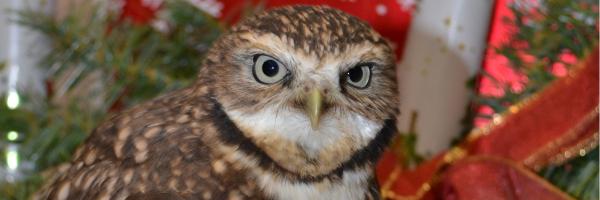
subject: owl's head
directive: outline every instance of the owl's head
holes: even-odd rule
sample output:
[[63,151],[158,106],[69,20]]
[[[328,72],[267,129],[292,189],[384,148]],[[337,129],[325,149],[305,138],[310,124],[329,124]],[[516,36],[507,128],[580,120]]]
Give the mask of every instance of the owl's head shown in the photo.
[[[212,96],[223,111],[244,137],[278,165],[291,172],[306,176],[324,175],[361,157],[377,156],[367,154],[375,150],[366,148],[381,148],[380,144],[390,137],[378,136],[393,123],[397,108],[397,91],[393,52],[388,43],[367,24],[350,15],[328,7],[293,6],[274,9],[244,20],[217,41],[209,52],[200,76],[200,84],[210,84]],[[361,158],[367,162],[372,160]]]

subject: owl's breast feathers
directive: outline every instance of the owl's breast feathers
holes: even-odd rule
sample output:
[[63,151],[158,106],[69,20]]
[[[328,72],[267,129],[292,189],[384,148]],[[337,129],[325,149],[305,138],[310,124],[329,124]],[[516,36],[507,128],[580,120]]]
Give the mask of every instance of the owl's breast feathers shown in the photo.
[[[264,199],[265,195],[251,172],[283,178],[292,182],[311,183],[327,182],[333,184],[341,179],[345,171],[363,168],[375,161],[394,130],[392,122],[388,122],[376,139],[331,173],[317,176],[302,176],[286,170],[271,159],[248,139],[244,137],[223,111],[219,103],[210,97],[205,88],[176,91],[150,102],[143,104],[112,118],[97,128],[77,151],[69,168],[65,170],[35,197],[51,199],[147,199],[150,197],[164,199],[234,199],[238,198]],[[376,185],[371,185],[367,195],[376,196]],[[253,170],[247,167],[253,163],[257,164]]]

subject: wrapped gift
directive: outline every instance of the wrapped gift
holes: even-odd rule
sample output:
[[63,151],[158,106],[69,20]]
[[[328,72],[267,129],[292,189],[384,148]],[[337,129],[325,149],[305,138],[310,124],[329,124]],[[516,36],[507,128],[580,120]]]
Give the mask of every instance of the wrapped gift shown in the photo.
[[598,69],[598,48],[585,59],[585,61],[573,67],[569,75],[554,82],[538,94],[512,107],[502,116],[494,118],[489,126],[475,130],[459,145],[435,157],[412,170],[403,169],[392,153],[386,154],[377,171],[384,197],[388,199],[430,199],[434,198],[457,199],[569,199],[570,197],[534,173],[537,170],[550,164],[560,164],[576,156],[582,156],[598,145]]

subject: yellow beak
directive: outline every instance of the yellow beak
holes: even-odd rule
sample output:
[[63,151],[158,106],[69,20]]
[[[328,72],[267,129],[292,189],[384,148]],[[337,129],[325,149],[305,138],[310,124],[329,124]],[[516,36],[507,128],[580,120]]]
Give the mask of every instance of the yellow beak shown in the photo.
[[313,129],[317,129],[319,124],[320,116],[322,112],[323,99],[322,95],[319,90],[315,89],[313,89],[308,93],[306,98],[305,101],[305,109],[311,123],[311,125]]

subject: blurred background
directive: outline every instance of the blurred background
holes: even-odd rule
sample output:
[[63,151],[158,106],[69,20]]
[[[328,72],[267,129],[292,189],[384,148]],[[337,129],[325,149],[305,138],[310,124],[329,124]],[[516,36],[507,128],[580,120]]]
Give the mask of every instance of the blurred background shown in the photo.
[[[461,186],[474,184],[483,186],[469,189],[491,197],[550,197],[541,194],[564,198],[598,199],[598,29],[598,1],[590,0],[311,0],[74,0],[1,0],[0,5],[0,199],[26,199],[58,169],[66,165],[75,149],[100,121],[115,113],[163,93],[186,86],[195,78],[204,54],[214,40],[240,19],[269,8],[297,4],[326,5],[343,10],[367,22],[391,42],[396,51],[402,113],[398,121],[398,135],[376,169],[384,198],[389,199],[474,198]],[[491,167],[465,161],[481,155],[485,157],[501,158],[510,164],[497,164]],[[488,190],[491,182],[511,186],[505,190]],[[468,175],[462,180],[453,180],[452,176],[461,173],[474,175],[471,183]],[[460,171],[467,168],[475,171]]]

